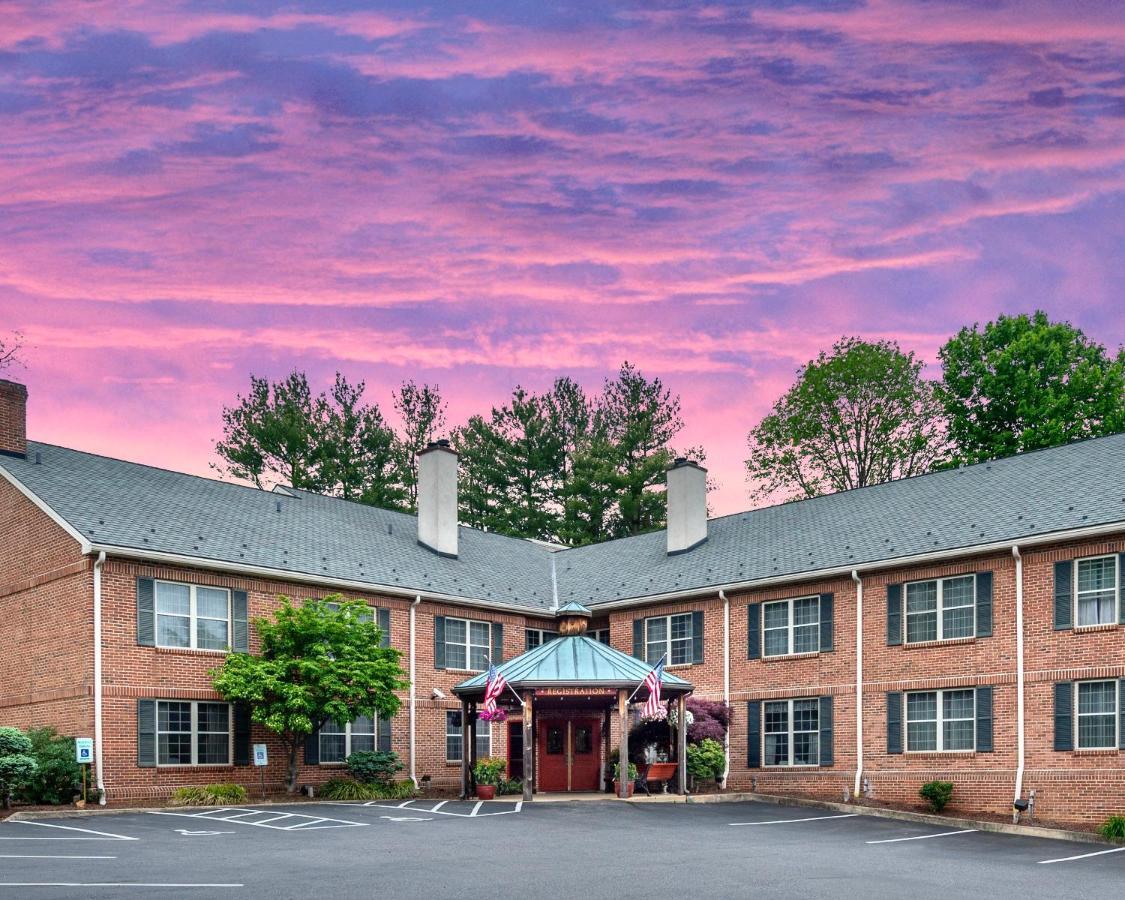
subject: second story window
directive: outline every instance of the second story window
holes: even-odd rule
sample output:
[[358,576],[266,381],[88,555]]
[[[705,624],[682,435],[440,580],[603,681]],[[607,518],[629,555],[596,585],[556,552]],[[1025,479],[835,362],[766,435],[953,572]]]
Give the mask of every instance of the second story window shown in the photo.
[[154,585],[156,624],[156,642],[158,646],[199,649],[226,650],[230,645],[231,594],[227,589],[190,585],[176,582],[156,581]]
[[525,637],[526,649],[530,650],[540,646],[558,637],[558,632],[541,629],[529,628],[525,630]]
[[691,613],[647,618],[645,622],[645,658],[648,663],[655,665],[662,657],[666,657],[666,664],[671,665],[691,664],[693,660],[693,617]]
[[915,643],[971,637],[975,634],[975,579],[973,575],[909,583],[905,585],[906,643]]
[[446,666],[451,669],[474,670],[479,671],[487,669],[490,655],[491,632],[489,623],[453,618],[445,618],[445,642]]
[[820,650],[820,596],[807,597],[764,603],[762,607],[764,648],[764,656],[778,656],[814,652]]
[[1095,558],[1078,560],[1075,565],[1075,595],[1077,599],[1077,623],[1079,627],[1110,624],[1118,622],[1117,609],[1118,577],[1116,556],[1105,556]]

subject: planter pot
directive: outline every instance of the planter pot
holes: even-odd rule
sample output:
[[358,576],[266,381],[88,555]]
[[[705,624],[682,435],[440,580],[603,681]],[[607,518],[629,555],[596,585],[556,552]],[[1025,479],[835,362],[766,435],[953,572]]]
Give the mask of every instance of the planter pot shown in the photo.
[[476,788],[476,796],[482,800],[491,800],[495,798],[496,786],[494,785],[489,785],[479,784]]
[[[626,797],[632,797],[634,790],[634,784],[631,782],[627,784],[626,791]],[[620,798],[620,782],[614,781],[614,795]]]

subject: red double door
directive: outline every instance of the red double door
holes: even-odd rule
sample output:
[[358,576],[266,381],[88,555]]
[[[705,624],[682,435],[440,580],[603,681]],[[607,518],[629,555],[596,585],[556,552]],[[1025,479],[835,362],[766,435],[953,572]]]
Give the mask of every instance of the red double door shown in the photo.
[[601,789],[601,724],[598,718],[544,718],[539,720],[538,735],[538,790],[543,791],[595,791]]

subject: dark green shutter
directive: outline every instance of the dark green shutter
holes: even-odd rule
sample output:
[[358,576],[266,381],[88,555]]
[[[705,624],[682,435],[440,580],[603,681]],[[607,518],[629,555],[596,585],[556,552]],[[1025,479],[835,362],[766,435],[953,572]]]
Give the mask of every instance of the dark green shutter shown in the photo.
[[249,766],[251,759],[251,714],[250,707],[244,703],[237,703],[233,705],[234,731],[234,766]]
[[975,696],[976,716],[976,752],[993,752],[993,689],[990,685],[976,688]]
[[380,642],[380,646],[385,648],[391,646],[391,639],[390,610],[387,608],[378,608],[376,611],[376,622],[381,633]]
[[136,578],[137,607],[137,644],[144,646],[155,646],[154,580],[150,578]]
[[249,652],[248,600],[248,596],[246,591],[233,590],[231,594],[233,629],[233,638],[232,649],[236,652]]
[[819,698],[819,766],[830,766],[834,765],[833,748],[833,696],[824,696]]
[[992,635],[993,625],[993,573],[989,571],[976,573],[976,637],[987,637]]
[[747,701],[747,734],[748,768],[761,768],[761,701]]
[[304,761],[305,765],[319,765],[319,729],[306,737],[304,747]]
[[531,645],[531,638],[533,631],[532,629],[525,629],[525,652],[533,649]]
[[137,704],[137,767],[153,767],[157,766],[156,751],[156,701],[147,699],[138,699]]
[[903,754],[903,692],[888,692],[886,696],[887,714],[887,754]]
[[834,609],[834,593],[822,593],[819,598],[820,618],[820,652],[833,651]]
[[761,655],[761,603],[752,603],[747,606],[748,659],[759,659]]
[[503,625],[494,622],[491,626],[491,663],[498,666],[503,662]]
[[1074,749],[1073,730],[1073,682],[1059,682],[1054,685],[1054,751],[1069,751]]
[[1070,630],[1073,626],[1072,581],[1073,569],[1073,561],[1061,561],[1054,564],[1054,630]]
[[[1118,601],[1119,623],[1125,626],[1125,553],[1119,555],[1118,560],[1117,574],[1118,582]],[[1123,719],[1120,729],[1121,733],[1125,736],[1125,719]]]
[[445,619],[443,616],[434,616],[434,663],[435,669],[446,669],[446,664]]
[[633,620],[633,656],[641,660],[645,660],[645,642],[644,640],[645,618],[637,618]]
[[1125,678],[1119,680],[1118,685],[1118,723],[1119,749],[1125,750]]
[[903,615],[902,584],[888,584],[887,589],[887,642],[889,646],[901,645],[903,641]]
[[391,717],[387,716],[379,716],[377,726],[377,744],[376,749],[379,751],[390,752],[392,748],[392,732],[391,728],[392,722]]
[[696,611],[691,614],[692,618],[692,663],[698,665],[703,663],[703,640],[704,636],[703,621],[703,611]]

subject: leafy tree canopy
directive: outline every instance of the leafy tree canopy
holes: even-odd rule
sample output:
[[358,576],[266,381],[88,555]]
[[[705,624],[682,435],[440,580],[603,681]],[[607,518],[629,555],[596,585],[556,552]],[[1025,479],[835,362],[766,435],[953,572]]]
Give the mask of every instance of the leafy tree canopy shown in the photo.
[[395,691],[404,690],[408,684],[400,665],[400,652],[391,647],[380,647],[381,632],[373,622],[370,608],[361,601],[346,601],[337,594],[323,600],[294,603],[286,597],[272,619],[255,619],[253,624],[260,638],[260,655],[230,654],[221,669],[211,673],[215,689],[228,701],[248,703],[254,720],[279,736],[288,754],[289,793],[297,790],[298,751],[306,737],[317,731],[328,719],[346,723],[361,715],[393,716],[400,706]]
[[999,316],[995,322],[963,328],[938,351],[944,368],[941,395],[957,462],[971,463],[1125,430],[1125,350],[1112,359],[1104,348],[1067,322],[1051,322],[1043,311],[1031,315]]
[[856,338],[844,338],[799,370],[797,382],[775,403],[770,413],[749,433],[748,473],[757,486],[751,493],[762,500],[780,493],[793,500],[884,482],[929,471],[947,456],[940,405],[933,383],[922,377],[923,362],[891,341],[866,342]]

